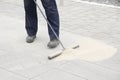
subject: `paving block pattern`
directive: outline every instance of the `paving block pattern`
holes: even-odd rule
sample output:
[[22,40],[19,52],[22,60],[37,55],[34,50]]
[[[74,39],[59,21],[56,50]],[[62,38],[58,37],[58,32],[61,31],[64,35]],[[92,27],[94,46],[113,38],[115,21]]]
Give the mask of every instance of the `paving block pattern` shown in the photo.
[[78,2],[76,2],[72,0],[64,0],[63,5],[58,6],[60,14],[61,24],[61,39],[65,45],[65,47],[68,47],[74,43],[81,35],[98,39],[110,45],[115,46],[118,50],[118,52],[111,58],[107,60],[91,63],[93,62],[79,61],[81,60],[63,61],[58,62],[50,61],[47,58],[48,55],[62,48],[60,46],[57,48],[53,50],[49,50],[46,46],[46,45],[49,40],[49,36],[48,38],[46,23],[42,17],[40,13],[38,14],[39,18],[39,27],[38,36],[36,40],[33,44],[29,44],[25,43],[26,31],[25,33],[24,22],[24,14],[23,1],[19,0],[1,0],[0,3],[0,38],[0,80],[54,80],[97,80],[120,80],[120,53],[120,36],[119,38],[120,32],[120,9],[118,8],[113,8],[105,6],[101,6],[97,5],[89,4]]

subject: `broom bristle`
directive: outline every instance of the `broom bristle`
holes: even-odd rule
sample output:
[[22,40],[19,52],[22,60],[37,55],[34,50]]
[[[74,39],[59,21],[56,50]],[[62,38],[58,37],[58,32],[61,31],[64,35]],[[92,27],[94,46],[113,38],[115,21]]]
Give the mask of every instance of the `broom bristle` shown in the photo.
[[61,50],[59,51],[58,51],[55,53],[48,56],[49,61],[50,60],[57,57],[62,54],[63,51]]
[[[49,60],[53,59],[59,56],[63,53],[64,50],[59,50],[61,51],[57,51],[57,52],[50,55],[48,57]],[[76,46],[72,47],[72,49],[76,49],[80,47],[79,45],[74,45]]]

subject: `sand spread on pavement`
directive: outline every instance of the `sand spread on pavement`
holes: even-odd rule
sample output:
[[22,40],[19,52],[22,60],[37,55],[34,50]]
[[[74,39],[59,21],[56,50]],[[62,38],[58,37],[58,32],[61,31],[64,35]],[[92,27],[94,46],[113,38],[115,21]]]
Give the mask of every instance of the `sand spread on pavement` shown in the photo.
[[80,47],[76,49],[72,49],[70,48],[69,50],[69,48],[64,51],[62,55],[54,59],[55,61],[70,60],[74,60],[79,59],[81,60],[92,61],[92,62],[104,60],[111,58],[113,55],[114,57],[114,55],[117,51],[118,50],[114,47],[106,44],[98,40],[87,37],[81,37],[79,41],[78,42],[80,43],[77,43],[81,46]]

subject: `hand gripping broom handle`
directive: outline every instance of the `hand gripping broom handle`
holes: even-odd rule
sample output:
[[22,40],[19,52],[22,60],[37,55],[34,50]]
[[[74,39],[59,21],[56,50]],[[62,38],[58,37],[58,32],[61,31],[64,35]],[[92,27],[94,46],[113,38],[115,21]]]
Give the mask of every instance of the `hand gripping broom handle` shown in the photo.
[[33,0],[36,5],[44,18],[51,29],[56,37],[59,41],[64,51],[65,49],[65,48],[61,41],[57,35],[55,31],[52,26],[48,20],[45,16],[37,2],[34,0]]

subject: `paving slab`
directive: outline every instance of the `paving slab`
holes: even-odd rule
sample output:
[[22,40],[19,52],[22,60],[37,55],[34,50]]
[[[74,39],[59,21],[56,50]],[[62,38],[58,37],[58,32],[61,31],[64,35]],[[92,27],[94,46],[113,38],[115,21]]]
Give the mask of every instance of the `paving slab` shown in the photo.
[[[119,16],[120,9],[116,7],[112,7],[97,5],[87,3],[77,2],[75,4],[74,0],[73,3],[68,5],[70,7],[66,7],[66,5],[65,4],[64,11],[60,13],[62,14],[60,15],[67,15],[63,17],[62,18],[63,23],[65,27],[61,30],[69,31],[68,32],[74,33],[78,35],[88,36],[94,38],[101,40],[105,42],[118,48],[118,51],[116,55],[108,60],[103,61],[99,62],[95,62],[97,63],[101,66],[112,69],[117,70],[119,70],[119,66],[118,68],[119,64],[120,66],[119,61],[119,47],[120,49],[119,37],[120,27],[119,29],[120,23],[120,14]],[[68,16],[67,13],[67,11],[65,14],[66,9],[70,14]],[[74,15],[76,16],[73,16]]]
[[[119,80],[120,70],[119,68],[120,64],[120,57],[119,52],[120,47],[119,43],[120,39],[119,35],[120,27],[119,29],[120,23],[119,24],[120,18],[120,9],[118,8],[112,8],[104,6],[99,6],[91,4],[80,3],[69,0],[64,0],[64,5],[60,6],[59,5],[59,9],[61,17],[61,39],[65,45],[67,47],[68,47],[78,39],[78,36],[87,36],[101,40],[104,42],[108,43],[109,45],[116,46],[118,49],[118,53],[110,59],[98,62],[92,63],[81,61],[70,61],[56,62],[48,61],[47,56],[52,53],[62,48],[60,46],[57,48],[53,50],[49,50],[46,46],[47,42],[49,41],[49,37],[48,37],[46,24],[44,20],[40,14],[39,15],[39,22],[40,20],[39,27],[38,36],[36,40],[33,44],[27,44],[25,41],[26,33],[24,27],[24,11],[22,1],[18,0],[11,0],[7,1],[3,0],[1,1],[0,2],[0,34],[1,38],[0,41],[0,67],[7,70],[9,70],[7,71],[0,70],[0,79],[5,80],[9,79],[14,80],[14,76],[17,74],[18,75],[22,77],[18,78],[20,77],[15,78],[16,79],[21,80],[23,76],[24,77],[30,78],[34,80],[41,80],[41,78],[46,79],[44,80],[53,79],[51,80],[57,79],[61,79],[68,80],[66,79],[75,80],[83,80],[85,79],[96,80],[96,78],[99,80]],[[8,78],[4,77],[5,73],[9,75],[9,73],[7,72],[11,70],[10,75]],[[11,75],[11,72],[16,73],[15,75]],[[55,75],[58,73],[60,75]],[[52,77],[55,76],[57,77]]]
[[104,68],[91,62],[83,61],[75,60],[77,61],[75,61],[68,63],[62,67],[60,69],[64,71],[72,74],[76,74],[76,75],[84,77],[88,79],[89,80],[97,80],[95,79],[100,80],[119,80],[120,79],[119,75],[120,77],[120,72],[115,71],[110,69]]
[[7,71],[0,68],[0,80],[28,80],[28,78],[25,78],[20,76]]
[[87,80],[84,78],[72,75],[57,69],[54,69],[49,71],[48,72],[41,75],[40,76],[33,79],[31,80],[38,80],[42,78],[44,80]]
[[[1,50],[0,62],[0,66],[6,69],[14,72],[27,77],[30,78],[43,73],[43,72],[47,72],[46,71],[51,68],[47,66],[49,65],[40,64],[48,61],[47,57],[48,55],[49,54],[57,50],[59,50],[61,49],[60,45],[57,49],[51,50],[50,50],[46,47],[47,43],[49,40],[47,35],[48,35],[47,33],[39,35],[40,40],[40,42],[38,38],[35,43],[33,44],[27,44],[25,41],[25,36],[23,31],[24,31],[21,26],[23,25],[23,21],[18,19],[7,16],[2,15],[1,18],[1,23],[10,23],[8,24],[4,24],[0,25],[4,27],[1,28],[1,38],[0,47],[2,51]],[[69,33],[65,33],[63,32],[60,34],[65,34],[66,38],[67,38],[65,42],[64,43],[68,42],[71,37],[67,36],[70,35]],[[47,31],[47,28],[45,27],[39,32],[43,33]],[[71,39],[70,43],[72,43],[74,42],[76,38],[72,38],[74,39]],[[68,43],[64,45],[66,45],[67,46],[72,45]],[[16,32],[18,33],[16,36]],[[71,34],[72,35],[70,36],[75,36],[73,35]],[[65,40],[64,38],[63,40]]]

